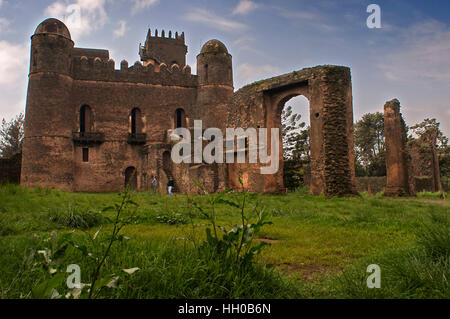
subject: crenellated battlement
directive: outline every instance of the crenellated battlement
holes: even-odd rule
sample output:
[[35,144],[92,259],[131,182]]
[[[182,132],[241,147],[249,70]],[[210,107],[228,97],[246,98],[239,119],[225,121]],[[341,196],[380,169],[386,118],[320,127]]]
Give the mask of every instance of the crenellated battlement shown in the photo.
[[169,39],[173,40],[180,41],[181,44],[185,44],[185,35],[183,31],[179,36],[178,32],[173,33],[173,32],[169,30],[166,38],[166,34],[165,30],[163,30],[159,33],[157,28],[154,32],[152,36],[151,28],[150,30],[149,28],[147,35],[147,41],[150,39]]
[[177,64],[184,68],[186,61],[187,47],[185,44],[185,36],[183,31],[180,35],[178,32],[173,33],[171,30],[166,34],[165,30],[162,30],[160,34],[156,28],[153,34],[149,28],[147,35],[146,40],[144,45],[140,44],[139,47],[139,54],[142,62],[153,61],[158,64],[165,63],[169,65]]
[[182,67],[177,64],[173,64],[169,66],[165,63],[155,63],[152,61],[144,63],[137,61],[130,67],[128,61],[124,60],[120,63],[120,69],[115,69],[115,61],[111,59],[107,59],[99,57],[75,56],[72,63],[72,74],[74,79],[79,80],[87,80],[111,82],[125,82],[149,84],[162,85],[173,85],[189,87],[197,87],[198,83],[198,79],[196,75],[191,74],[191,66],[185,66]]

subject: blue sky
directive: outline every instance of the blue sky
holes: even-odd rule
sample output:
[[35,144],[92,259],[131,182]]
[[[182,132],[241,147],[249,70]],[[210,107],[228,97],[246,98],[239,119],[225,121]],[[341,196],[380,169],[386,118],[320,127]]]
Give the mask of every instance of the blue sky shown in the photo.
[[[352,68],[355,121],[368,112],[382,111],[384,103],[393,98],[399,98],[403,107],[402,111],[408,124],[412,125],[426,118],[437,118],[445,134],[450,136],[450,0],[400,0],[372,1],[356,0],[298,0],[294,1],[232,0],[225,1],[199,0],[0,0],[0,118],[10,118],[25,109],[30,37],[39,23],[47,17],[56,17],[68,23],[76,46],[109,49],[118,69],[121,59],[127,59],[131,65],[138,60],[138,44],[145,41],[148,28],[163,30],[184,31],[189,49],[187,61],[196,71],[196,57],[205,41],[215,38],[225,43],[233,57],[235,84],[235,90],[250,82],[321,64],[347,65]],[[377,3],[381,8],[382,29],[369,29],[365,23],[369,14],[365,11],[370,3]],[[79,5],[81,22],[77,27],[69,24],[67,8],[73,4]],[[300,97],[291,102],[304,116],[308,114]]]

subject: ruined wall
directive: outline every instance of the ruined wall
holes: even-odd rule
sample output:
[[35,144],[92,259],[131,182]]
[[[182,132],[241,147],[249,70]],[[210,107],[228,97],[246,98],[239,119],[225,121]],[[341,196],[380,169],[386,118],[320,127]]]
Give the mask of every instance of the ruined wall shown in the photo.
[[[309,99],[310,103],[311,137],[311,190],[313,194],[325,194],[330,197],[356,193],[354,167],[353,138],[353,118],[350,71],[347,67],[323,66],[299,71],[255,83],[241,89],[234,95],[228,120],[228,127],[281,128],[281,113],[285,103],[294,96],[303,95]],[[250,190],[257,192],[284,192],[283,177],[281,131],[280,133],[280,169],[277,174],[261,176],[259,170],[261,166],[256,164],[250,165],[241,164],[230,173],[230,178],[239,171],[247,174],[249,180],[256,182],[250,185]]]
[[387,102],[384,107],[384,125],[386,152],[386,157],[387,179],[385,193],[386,196],[401,196],[410,194],[408,167],[408,156],[406,148],[406,134],[405,125],[400,110],[400,103],[396,98],[394,100]]
[[386,177],[356,177],[356,187],[358,192],[367,192],[373,195],[379,193],[385,189],[386,185]]
[[416,192],[420,192],[424,191],[429,192],[439,192],[441,187],[439,162],[436,148],[432,146],[436,144],[436,136],[429,134],[416,139],[414,139],[408,142],[408,150],[411,160],[409,169],[410,179],[410,187]]

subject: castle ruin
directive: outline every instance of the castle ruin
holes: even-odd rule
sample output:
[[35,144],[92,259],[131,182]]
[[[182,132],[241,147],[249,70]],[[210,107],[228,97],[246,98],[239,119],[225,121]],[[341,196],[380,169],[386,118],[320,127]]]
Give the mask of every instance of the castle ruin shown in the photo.
[[355,194],[352,88],[350,68],[337,66],[321,66],[305,69],[251,84],[235,92],[233,85],[232,57],[223,43],[217,40],[206,42],[197,58],[197,71],[195,76],[186,62],[187,49],[184,33],[148,32],[145,44],[139,47],[140,61],[131,66],[123,60],[117,70],[107,50],[76,48],[67,27],[60,20],[48,19],[40,23],[31,39],[31,55],[23,151],[21,184],[30,187],[37,185],[69,191],[87,191],[100,192],[122,190],[127,183],[137,190],[148,190],[153,176],[157,178],[163,190],[169,177],[173,177],[179,193],[198,193],[193,179],[203,184],[208,192],[215,192],[230,188],[240,188],[238,181],[240,176],[245,188],[253,192],[284,193],[281,149],[280,153],[280,170],[275,175],[260,175],[261,164],[173,164],[170,156],[173,143],[170,138],[174,129],[181,127],[193,129],[194,120],[202,120],[204,127],[219,128],[224,134],[226,128],[281,128],[281,112],[286,102],[294,96],[303,95],[310,101],[311,143],[311,190],[313,194],[324,194],[329,197]]

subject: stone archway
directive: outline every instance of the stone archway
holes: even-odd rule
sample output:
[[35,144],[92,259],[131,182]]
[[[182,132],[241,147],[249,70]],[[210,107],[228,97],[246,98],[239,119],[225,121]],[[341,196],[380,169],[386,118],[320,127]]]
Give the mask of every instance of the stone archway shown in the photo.
[[[266,127],[270,133],[271,128],[281,128],[281,113],[285,103],[293,97],[300,95],[304,96],[310,101],[311,149],[311,192],[316,195],[324,194],[328,197],[356,194],[355,183],[353,139],[353,115],[351,77],[349,68],[336,66],[321,66],[315,68],[298,71],[255,83],[245,87],[234,94],[232,106],[234,112],[228,123],[229,127]],[[248,165],[247,170],[250,180],[257,181],[249,186],[250,191],[259,192],[279,193],[284,192],[282,168],[272,175],[261,175],[255,166]],[[280,166],[283,166],[282,149],[282,143],[280,143]]]

